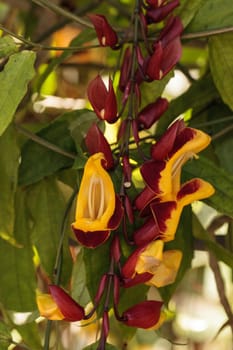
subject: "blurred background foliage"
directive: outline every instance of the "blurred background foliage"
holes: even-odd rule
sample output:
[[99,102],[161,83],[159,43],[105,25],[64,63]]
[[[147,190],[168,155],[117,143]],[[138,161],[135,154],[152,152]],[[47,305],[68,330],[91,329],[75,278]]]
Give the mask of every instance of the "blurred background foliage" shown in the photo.
[[[89,13],[100,13],[105,15],[121,37],[128,28],[134,5],[133,0],[52,0],[0,0],[0,150],[0,346],[0,350],[11,348],[41,350],[46,325],[39,319],[35,300],[37,287],[43,291],[49,282],[53,281],[61,235],[65,235],[61,279],[61,284],[66,288],[71,287],[72,295],[82,304],[87,304],[95,294],[99,279],[108,264],[105,245],[92,251],[77,246],[70,228],[74,215],[72,200],[76,193],[87,154],[83,139],[89,127],[96,117],[86,99],[87,83],[99,73],[103,75],[113,74],[116,87],[119,74],[120,52],[99,47],[93,28],[85,15]],[[162,95],[169,99],[170,106],[158,123],[145,134],[144,149],[148,151],[147,138],[160,136],[175,118],[182,115],[190,127],[200,128],[212,136],[212,144],[199,158],[198,162],[189,162],[184,168],[184,177],[200,177],[212,183],[216,190],[216,194],[202,203],[197,203],[184,211],[177,235],[176,246],[184,252],[182,267],[175,284],[160,290],[163,299],[168,302],[169,310],[168,320],[159,331],[137,331],[122,327],[112,320],[111,342],[117,347],[108,345],[107,349],[124,349],[124,344],[128,342],[128,349],[206,349],[232,350],[233,316],[231,306],[233,302],[232,270],[233,266],[233,95],[233,0],[181,0],[176,12],[182,20],[184,27],[182,38],[183,52],[182,57],[174,72],[163,79],[142,86],[142,106]],[[94,322],[85,327],[76,324],[53,327],[52,349],[81,349],[94,341],[98,325]],[[122,299],[122,307],[144,295],[146,291],[141,286],[127,292]],[[106,126],[105,134],[115,147],[116,129]],[[112,174],[116,187],[119,180],[119,170]],[[56,347],[57,331],[63,343]],[[135,186],[142,186],[135,171]],[[149,35],[152,40],[156,35],[152,27]],[[79,251],[75,264],[71,259]],[[96,349],[95,344],[85,349]]]

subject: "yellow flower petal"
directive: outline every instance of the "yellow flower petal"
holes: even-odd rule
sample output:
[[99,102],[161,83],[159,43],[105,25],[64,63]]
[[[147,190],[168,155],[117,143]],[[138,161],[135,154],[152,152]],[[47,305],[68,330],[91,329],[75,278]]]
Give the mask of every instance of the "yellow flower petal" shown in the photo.
[[115,208],[115,193],[113,184],[111,178],[105,169],[103,168],[102,163],[105,159],[103,153],[96,153],[89,158],[86,164],[77,199],[75,223],[72,224],[74,228],[86,232],[90,232],[108,230],[108,223],[114,212]]
[[182,256],[182,252],[178,250],[169,250],[164,252],[162,261],[156,269],[154,273],[154,276],[146,283],[157,287],[162,287],[172,283],[175,281],[178,270],[181,262]]
[[153,274],[161,262],[162,261],[164,244],[162,240],[155,240],[157,241],[152,241],[146,248],[139,256],[138,260],[135,267],[135,271],[139,274],[141,274],[145,272],[148,272]]
[[62,320],[64,319],[64,315],[61,312],[57,306],[57,305],[50,294],[38,294],[36,298],[38,309],[39,309],[40,315],[50,320]]

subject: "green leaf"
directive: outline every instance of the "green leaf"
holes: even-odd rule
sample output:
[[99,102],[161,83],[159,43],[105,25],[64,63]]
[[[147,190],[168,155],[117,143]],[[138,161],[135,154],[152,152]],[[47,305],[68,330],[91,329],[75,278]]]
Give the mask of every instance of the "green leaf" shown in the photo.
[[[187,28],[186,27],[187,32],[193,33],[208,30],[232,26],[233,11],[232,0],[208,0],[202,2],[202,6],[200,6],[195,16]],[[194,1],[189,1],[192,2]]]
[[72,289],[71,291],[72,297],[76,300],[82,305],[86,305],[90,302],[90,298],[86,285],[86,273],[85,264],[83,258],[83,249],[81,248],[78,254],[75,262],[73,266],[73,268],[71,280],[71,285]]
[[233,110],[233,96],[232,92],[233,78],[233,48],[232,44],[233,38],[233,33],[228,33],[221,35],[217,35],[210,38],[208,46],[209,48],[209,54],[210,66],[213,78],[216,86],[224,102]]
[[180,221],[178,229],[176,233],[174,241],[172,241],[166,244],[166,249],[177,249],[182,251],[183,255],[180,267],[175,281],[173,284],[160,288],[159,287],[159,291],[165,303],[169,301],[177,287],[183,278],[186,272],[190,268],[193,255],[193,239],[192,228],[191,211],[191,206],[184,208]]
[[17,208],[14,228],[14,234],[18,244],[18,246],[13,246],[6,241],[0,239],[0,256],[5,258],[1,260],[0,269],[1,281],[0,296],[0,300],[6,309],[22,312],[32,311],[36,309],[35,296],[36,285],[35,276],[35,271],[33,261],[33,253],[30,238],[30,230],[28,220],[28,212],[25,204],[26,196],[26,192],[18,191],[17,193],[15,207]]
[[33,67],[36,56],[34,52],[30,51],[23,51],[11,55],[8,61],[5,66],[3,71],[0,72],[0,135],[2,134],[10,123],[18,106],[25,94],[27,90],[27,85],[34,75],[34,69]]
[[0,58],[2,58],[10,55],[18,51],[18,50],[17,46],[12,37],[7,35],[8,36],[1,37],[0,40]]
[[[82,349],[85,350],[96,350],[98,348],[98,344],[100,343],[96,342],[97,343],[94,343]],[[105,350],[116,350],[118,349],[114,346],[110,344],[106,343],[105,346]]]
[[0,201],[0,237],[5,238],[13,237],[14,213],[14,197],[16,189],[17,183],[17,177],[19,162],[19,150],[16,141],[16,137],[15,130],[10,126],[1,137],[0,135],[0,147],[1,151],[0,164],[0,194],[1,192]]
[[0,322],[0,350],[7,350],[9,346],[12,342],[11,330],[10,327],[1,321]]
[[189,109],[192,109],[192,115],[195,116],[201,111],[211,104],[218,96],[218,92],[213,82],[212,78],[210,74],[204,76],[198,80],[194,82],[186,92],[171,102],[167,111],[163,115],[163,117],[159,121],[157,130],[158,134],[162,134],[171,122],[177,117]]
[[[19,185],[27,185],[32,184],[42,179],[47,176],[51,175],[61,169],[67,168],[72,166],[74,159],[50,149],[40,144],[32,140],[28,140],[24,145],[22,149],[22,161],[19,170]],[[48,127],[44,128],[35,135],[39,136],[43,140],[47,141],[65,151],[72,154],[75,152],[75,146],[68,129],[68,122],[58,120],[55,122],[50,124]]]
[[214,186],[215,190],[215,194],[209,198],[204,201],[214,208],[219,212],[233,217],[233,208],[232,204],[233,194],[233,176],[210,160],[202,156],[199,156],[198,160],[193,160],[187,163],[184,167],[184,172],[190,176],[188,177],[199,177],[209,182]]
[[[60,189],[58,184],[54,178],[48,178],[33,186],[28,192],[28,206],[33,220],[32,235],[32,240],[38,252],[41,264],[42,267],[52,280],[56,258],[56,257],[61,235],[62,224],[66,207],[65,199]],[[70,277],[71,271],[71,259],[68,247],[68,238],[66,234],[63,249],[63,256],[62,283],[66,284]]]
[[193,1],[188,0],[184,0],[180,2],[180,5],[177,9],[176,14],[181,18],[182,22],[184,28],[188,25],[193,18],[200,7],[205,0],[191,0]]
[[222,261],[233,269],[233,254],[229,251],[216,242],[214,240],[203,227],[196,216],[194,214],[193,216],[193,229],[194,237],[200,240],[204,241],[204,242],[209,250],[209,251],[213,252],[216,257],[219,261]]

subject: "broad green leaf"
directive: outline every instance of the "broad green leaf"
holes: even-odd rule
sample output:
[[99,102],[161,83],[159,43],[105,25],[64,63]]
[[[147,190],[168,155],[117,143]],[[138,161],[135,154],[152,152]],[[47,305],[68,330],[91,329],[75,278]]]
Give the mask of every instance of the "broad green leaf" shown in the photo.
[[[195,16],[189,25],[186,29],[187,31],[192,33],[225,27],[232,26],[233,12],[232,0],[207,0],[202,2],[202,6],[200,6]],[[189,1],[192,2],[194,1]]]
[[0,162],[0,194],[1,192],[0,201],[0,237],[7,239],[9,236],[13,237],[14,213],[14,197],[16,189],[17,183],[17,177],[19,162],[19,150],[16,141],[16,135],[15,130],[10,126],[1,137],[0,135],[0,147],[1,151]]
[[[54,178],[48,178],[42,181],[41,181],[29,189],[28,194],[28,206],[33,220],[32,235],[32,240],[38,252],[42,267],[51,279],[53,277],[55,261],[56,261],[57,252],[61,236],[62,223],[63,221],[66,207],[66,203],[63,194]],[[65,235],[63,250],[62,281],[65,284],[69,280],[71,271],[71,259],[68,247],[68,237]]]
[[62,150],[68,152],[72,156],[67,156],[59,153],[55,150],[50,149],[51,145],[44,146],[29,139],[24,145],[22,149],[22,159],[19,170],[19,181],[20,185],[27,185],[32,184],[42,179],[47,176],[51,175],[61,169],[71,167],[74,161],[75,146],[70,134],[67,121],[62,121],[58,120],[46,127],[36,134],[42,140],[48,141],[51,144],[57,146]]
[[187,270],[191,267],[191,263],[193,256],[193,236],[192,229],[191,210],[191,206],[184,208],[180,221],[179,227],[176,233],[174,241],[172,241],[166,244],[166,249],[177,249],[182,251],[183,255],[180,267],[175,281],[173,284],[160,288],[159,287],[159,291],[165,303],[169,301],[177,287],[183,278]]
[[[210,66],[213,78],[216,86],[224,102],[233,110],[233,96],[232,92],[233,76],[233,48],[232,44],[233,38],[233,33],[228,33],[221,35],[217,35],[210,38],[208,46],[209,48],[209,54]],[[233,20],[233,12],[232,14],[232,22]]]
[[182,21],[183,26],[184,28],[188,25],[195,15],[198,10],[202,5],[205,0],[191,0],[193,1],[187,0],[182,0],[180,1],[180,5],[177,9],[176,13],[180,18]]
[[16,209],[16,215],[14,229],[14,235],[19,246],[13,246],[8,242],[0,239],[0,254],[1,258],[0,271],[1,278],[0,295],[0,301],[6,309],[21,312],[33,311],[36,307],[35,300],[36,283],[35,278],[35,271],[33,261],[33,254],[30,236],[30,230],[28,220],[28,212],[25,204],[26,196],[26,192],[22,191],[17,192],[15,207]]
[[18,51],[17,46],[12,37],[10,36],[5,36],[0,38],[0,58],[2,58],[10,55]]
[[204,76],[192,84],[188,90],[183,94],[171,102],[167,111],[163,115],[163,116],[159,121],[157,130],[158,134],[162,134],[171,122],[177,117],[189,109],[192,109],[192,115],[195,116],[212,103],[218,96],[218,92],[213,82],[212,78],[210,74]]
[[[94,343],[82,349],[85,350],[96,350],[98,348],[98,344],[100,343],[96,342],[97,343]],[[110,344],[106,343],[105,346],[105,350],[116,350],[118,349],[114,346]]]
[[23,51],[11,55],[3,70],[0,73],[0,136],[10,123],[18,106],[25,94],[27,90],[27,86],[29,81],[33,78],[34,74],[34,67],[33,67],[36,56],[34,52],[30,51]]
[[209,251],[211,251],[216,257],[219,261],[222,261],[233,269],[233,254],[229,251],[216,242],[215,241],[206,231],[201,224],[198,219],[194,214],[193,217],[193,229],[194,237],[200,240],[204,241]]
[[232,204],[233,196],[233,176],[210,160],[202,156],[198,156],[200,157],[196,160],[189,161],[184,167],[184,172],[190,176],[188,177],[199,177],[209,182],[214,186],[215,190],[215,194],[209,198],[204,201],[221,213],[231,216],[233,216],[233,208]]

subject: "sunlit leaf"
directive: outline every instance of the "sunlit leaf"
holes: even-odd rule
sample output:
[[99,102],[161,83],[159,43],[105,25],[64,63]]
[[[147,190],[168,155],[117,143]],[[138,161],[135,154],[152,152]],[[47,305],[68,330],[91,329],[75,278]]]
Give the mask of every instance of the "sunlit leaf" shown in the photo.
[[0,136],[10,123],[18,106],[25,94],[27,90],[27,86],[29,81],[33,78],[34,74],[34,67],[33,67],[36,56],[33,51],[23,51],[11,55],[3,70],[0,73]]
[[0,300],[4,305],[6,309],[21,312],[31,311],[36,308],[35,299],[36,280],[35,279],[35,270],[33,264],[33,254],[30,237],[30,230],[28,220],[28,211],[25,202],[26,196],[26,192],[18,191],[16,198],[15,208],[17,208],[14,229],[14,235],[19,246],[13,246],[6,241],[0,239],[0,256],[2,257],[0,267],[1,282],[0,293]]
[[2,58],[10,55],[16,52],[17,52],[17,46],[12,37],[8,36],[5,36],[0,38],[0,58]]
[[17,183],[17,175],[19,163],[19,151],[18,146],[16,140],[16,135],[15,130],[10,126],[0,138],[0,147],[1,151],[0,164],[0,194],[1,192],[0,201],[0,234],[3,238],[7,238],[9,236],[13,237],[14,213],[14,197],[16,189]]
[[232,93],[233,71],[233,46],[232,48],[233,34],[231,33],[227,33],[223,35],[218,35],[214,36],[209,39],[209,52],[210,66],[213,78],[216,86],[224,102],[233,110],[233,97]]

